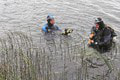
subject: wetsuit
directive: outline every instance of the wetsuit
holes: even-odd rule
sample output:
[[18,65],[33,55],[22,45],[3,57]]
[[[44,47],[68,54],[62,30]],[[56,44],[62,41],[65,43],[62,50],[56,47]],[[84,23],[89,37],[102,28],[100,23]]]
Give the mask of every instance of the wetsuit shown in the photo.
[[42,27],[42,31],[44,31],[46,33],[58,30],[60,30],[58,26],[54,25],[46,24]]
[[103,28],[99,30],[96,30],[96,28],[94,26],[91,31],[91,33],[94,33],[94,35],[92,39],[94,42],[95,43],[91,43],[90,47],[91,45],[92,47],[97,49],[98,50],[104,52],[102,51],[106,51],[109,50],[112,45],[112,38],[111,31],[106,27]]

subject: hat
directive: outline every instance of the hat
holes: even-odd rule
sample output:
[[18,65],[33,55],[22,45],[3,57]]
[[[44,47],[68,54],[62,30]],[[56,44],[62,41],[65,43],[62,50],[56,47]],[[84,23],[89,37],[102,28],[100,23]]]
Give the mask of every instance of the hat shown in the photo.
[[53,15],[48,14],[50,15],[47,16],[47,20],[49,20],[54,19]]
[[97,24],[103,22],[102,19],[103,18],[98,18],[95,20],[95,24]]

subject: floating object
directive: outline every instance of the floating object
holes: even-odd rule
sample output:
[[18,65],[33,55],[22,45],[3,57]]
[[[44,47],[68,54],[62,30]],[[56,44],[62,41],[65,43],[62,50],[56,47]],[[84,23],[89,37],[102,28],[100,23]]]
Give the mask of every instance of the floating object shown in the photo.
[[73,32],[73,29],[66,28],[62,34],[63,35],[67,35]]

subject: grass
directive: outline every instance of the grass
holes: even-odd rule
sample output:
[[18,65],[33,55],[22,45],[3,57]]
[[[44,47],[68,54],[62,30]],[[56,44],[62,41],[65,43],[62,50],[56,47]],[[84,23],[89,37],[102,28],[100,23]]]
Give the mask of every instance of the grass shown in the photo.
[[[41,35],[38,41],[39,43],[34,42],[34,40],[32,37],[25,34],[21,32],[6,32],[6,36],[2,38],[0,38],[0,80],[120,80],[120,71],[119,66],[120,68],[119,62],[120,58],[118,57],[119,55],[120,46],[116,46],[112,51],[111,53],[101,54],[96,51],[86,47],[86,42],[83,38],[79,44],[77,43],[79,42],[70,41],[71,37],[60,36],[60,37],[49,40],[44,39]],[[45,43],[44,45],[42,44]]]

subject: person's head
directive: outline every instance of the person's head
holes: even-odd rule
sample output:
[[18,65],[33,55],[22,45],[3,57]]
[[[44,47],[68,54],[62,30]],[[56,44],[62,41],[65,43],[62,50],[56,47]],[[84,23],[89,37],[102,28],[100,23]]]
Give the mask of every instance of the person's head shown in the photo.
[[54,17],[52,15],[48,15],[47,18],[48,25],[49,24],[54,25],[55,23]]
[[96,27],[96,29],[102,29],[106,26],[105,25],[102,19],[101,18],[97,18],[95,21]]

